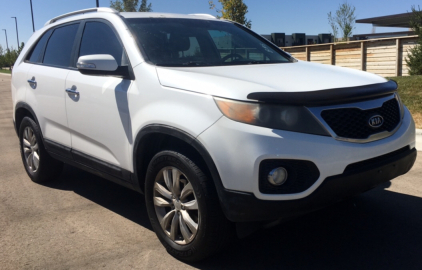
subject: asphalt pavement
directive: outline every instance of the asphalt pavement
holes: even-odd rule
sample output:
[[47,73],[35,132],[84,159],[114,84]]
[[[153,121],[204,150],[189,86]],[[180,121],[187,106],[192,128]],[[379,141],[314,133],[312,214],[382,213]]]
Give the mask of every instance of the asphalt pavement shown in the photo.
[[246,238],[234,242],[219,254],[201,263],[186,264],[171,257],[162,246],[150,226],[142,195],[67,165],[57,181],[44,185],[33,183],[25,173],[19,153],[18,141],[12,123],[12,103],[10,89],[10,76],[0,75],[0,269],[422,269],[422,158],[418,157],[414,168],[406,175],[398,178],[389,183],[349,200],[296,219],[267,230],[261,230]]

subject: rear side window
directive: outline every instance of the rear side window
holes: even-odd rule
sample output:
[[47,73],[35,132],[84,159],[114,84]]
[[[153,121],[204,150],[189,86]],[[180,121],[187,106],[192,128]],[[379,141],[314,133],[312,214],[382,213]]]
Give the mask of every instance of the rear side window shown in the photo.
[[38,43],[37,43],[32,51],[28,56],[26,60],[33,63],[41,62],[40,59],[40,55],[45,46],[46,43],[51,33],[51,30],[49,30],[39,39]]
[[69,25],[55,29],[48,42],[45,53],[43,63],[45,64],[66,67],[70,67],[71,56],[72,50],[79,24],[73,24]]
[[116,60],[119,66],[125,65],[125,57],[124,50],[122,46],[114,32],[107,24],[100,22],[87,22],[83,34],[79,54],[81,56],[96,54],[108,54],[113,56]]

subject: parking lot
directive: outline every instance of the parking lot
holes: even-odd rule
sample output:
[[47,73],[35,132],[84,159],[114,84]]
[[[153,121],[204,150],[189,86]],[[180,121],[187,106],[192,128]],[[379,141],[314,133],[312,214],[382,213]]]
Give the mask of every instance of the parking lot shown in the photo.
[[75,168],[66,165],[60,178],[56,182],[42,185],[31,182],[22,166],[17,139],[12,122],[12,103],[10,89],[10,76],[0,75],[0,269],[422,269],[422,157],[419,156],[412,171],[388,184],[370,191],[355,198],[267,230],[258,231],[249,237],[235,242],[221,253],[201,263],[185,264],[168,255],[150,227],[142,195]]

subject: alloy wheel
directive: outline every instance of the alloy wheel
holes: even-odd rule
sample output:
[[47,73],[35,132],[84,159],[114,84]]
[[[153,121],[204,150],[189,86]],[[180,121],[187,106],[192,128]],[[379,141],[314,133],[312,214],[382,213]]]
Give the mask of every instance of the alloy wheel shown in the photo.
[[189,180],[178,168],[168,166],[162,169],[155,178],[154,189],[154,205],[156,214],[160,223],[161,227],[169,238],[177,244],[182,245],[186,245],[193,241],[198,231],[200,219],[200,214],[197,202],[193,188]]
[[23,133],[22,144],[26,164],[31,172],[34,173],[38,170],[40,161],[39,150],[39,149],[35,134],[31,127],[26,127]]

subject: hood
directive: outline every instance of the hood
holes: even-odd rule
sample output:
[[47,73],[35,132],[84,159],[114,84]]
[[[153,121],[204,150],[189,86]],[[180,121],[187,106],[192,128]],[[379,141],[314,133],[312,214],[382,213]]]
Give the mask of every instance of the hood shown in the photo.
[[247,96],[251,93],[263,92],[270,93],[272,92],[277,93],[305,92],[332,89],[346,88],[374,84],[385,83],[386,79],[377,75],[356,70],[328,65],[299,61],[294,63],[251,65],[225,66],[205,67],[157,67],[157,72],[160,82],[163,86],[207,94],[214,96],[240,100],[248,100]]

